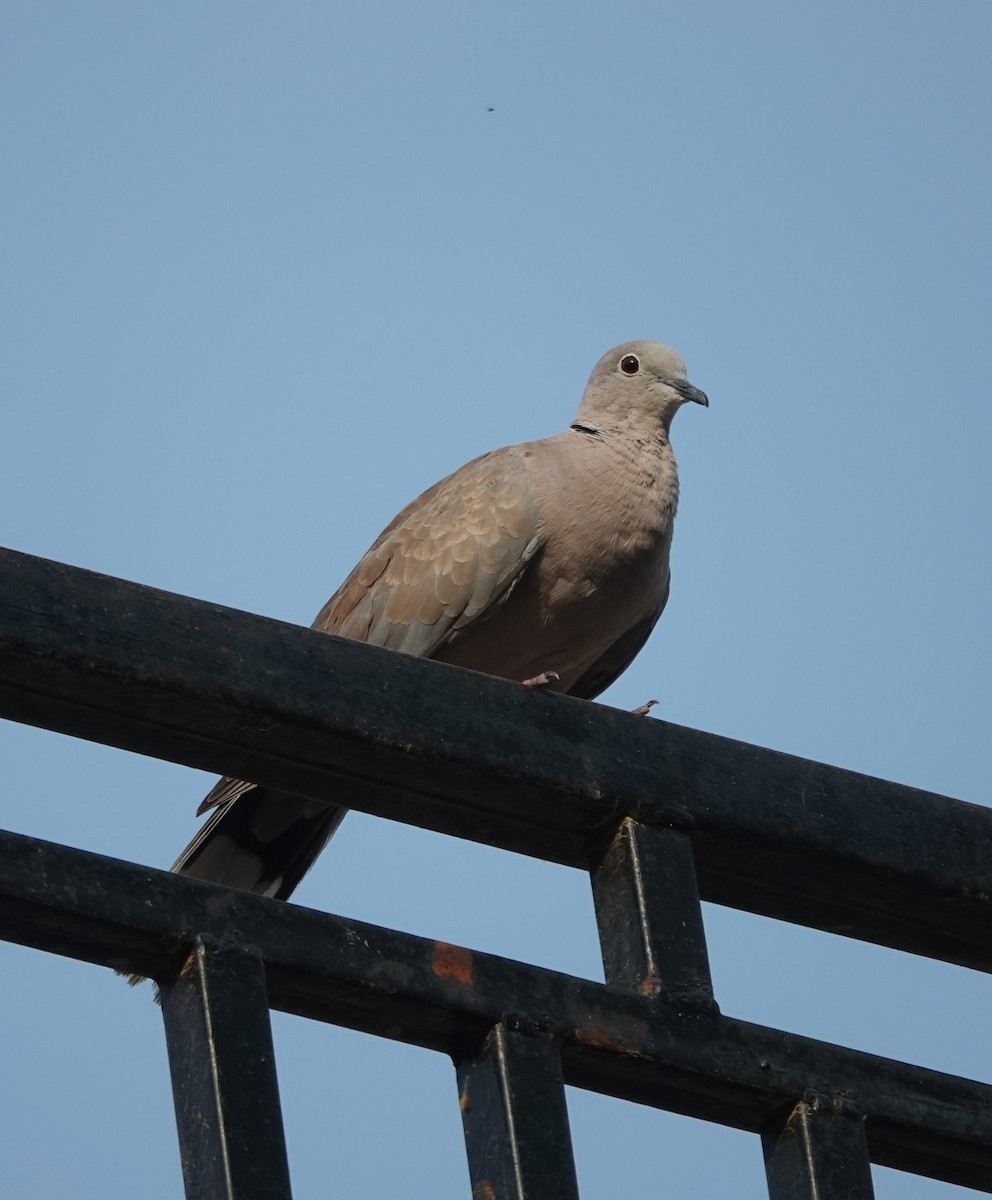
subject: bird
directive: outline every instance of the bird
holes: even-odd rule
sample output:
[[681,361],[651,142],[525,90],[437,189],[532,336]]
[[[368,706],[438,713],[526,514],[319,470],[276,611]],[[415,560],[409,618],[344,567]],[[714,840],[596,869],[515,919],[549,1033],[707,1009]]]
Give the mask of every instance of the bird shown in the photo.
[[[689,382],[679,353],[657,342],[637,339],[609,350],[594,367],[571,426],[556,435],[484,453],[425,491],[394,518],[315,618],[313,629],[589,700],[599,695],[631,664],[659,619],[669,596],[669,557],[679,493],[677,466],[668,436],[673,416],[687,401],[708,407],[707,395]],[[336,830],[346,809],[227,777],[214,785],[197,812],[212,814],[170,869],[174,872],[283,900],[290,896]]]

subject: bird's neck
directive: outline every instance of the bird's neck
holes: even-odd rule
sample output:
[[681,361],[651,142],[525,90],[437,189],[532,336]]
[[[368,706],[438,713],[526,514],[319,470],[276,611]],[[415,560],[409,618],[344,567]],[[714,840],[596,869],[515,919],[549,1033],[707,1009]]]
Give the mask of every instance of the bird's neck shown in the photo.
[[590,421],[577,420],[571,427],[573,431],[596,441],[602,446],[603,455],[600,467],[610,473],[618,473],[628,480],[632,494],[636,493],[640,498],[638,503],[646,503],[673,517],[677,507],[679,492],[677,465],[668,437],[668,431],[655,426],[645,429],[617,431],[609,428],[599,428]]
[[589,412],[580,409],[570,427],[574,430],[605,439],[620,439],[638,443],[657,443],[668,444],[672,413],[645,413],[634,410]]

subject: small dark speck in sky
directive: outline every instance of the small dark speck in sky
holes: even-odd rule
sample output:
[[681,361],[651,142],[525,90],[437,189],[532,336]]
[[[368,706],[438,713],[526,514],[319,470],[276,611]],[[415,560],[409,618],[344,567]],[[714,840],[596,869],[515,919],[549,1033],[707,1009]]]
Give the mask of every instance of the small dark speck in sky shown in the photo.
[[491,106],[487,108],[488,113],[489,112],[494,112],[495,110],[493,106]]

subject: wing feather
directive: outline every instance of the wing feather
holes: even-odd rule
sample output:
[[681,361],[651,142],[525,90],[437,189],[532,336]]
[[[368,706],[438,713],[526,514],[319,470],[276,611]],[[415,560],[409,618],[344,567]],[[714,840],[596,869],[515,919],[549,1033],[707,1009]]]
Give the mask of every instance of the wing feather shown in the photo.
[[[487,618],[507,598],[542,543],[537,500],[526,471],[526,447],[511,447],[481,456],[424,493],[404,509],[384,531],[313,622],[315,629],[426,657],[435,654],[469,623]],[[290,894],[334,830],[345,810],[303,799],[274,793],[241,780],[226,778],[217,782],[197,811],[213,813],[175,863],[173,870],[284,898]]]
[[483,619],[500,605],[541,545],[537,502],[521,447],[509,447],[477,458],[421,495],[403,510],[380,536],[317,617],[314,628],[430,658],[471,621]]

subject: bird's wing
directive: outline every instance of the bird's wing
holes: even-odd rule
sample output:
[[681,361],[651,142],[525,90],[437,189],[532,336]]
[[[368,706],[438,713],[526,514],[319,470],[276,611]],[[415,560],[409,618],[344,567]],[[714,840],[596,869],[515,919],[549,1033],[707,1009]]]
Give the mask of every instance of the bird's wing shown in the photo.
[[406,507],[384,531],[314,621],[315,629],[429,658],[467,626],[492,614],[507,598],[542,542],[537,500],[521,447],[507,447],[479,457],[428,490]]
[[[317,617],[313,628],[428,658],[470,624],[489,615],[504,602],[541,544],[536,500],[520,448],[507,447],[474,460],[415,499],[388,526]],[[299,880],[337,826],[339,810],[281,795],[277,804],[267,802],[273,794],[241,780],[224,778],[208,793],[197,813],[216,810],[174,865],[174,870],[284,897]]]

